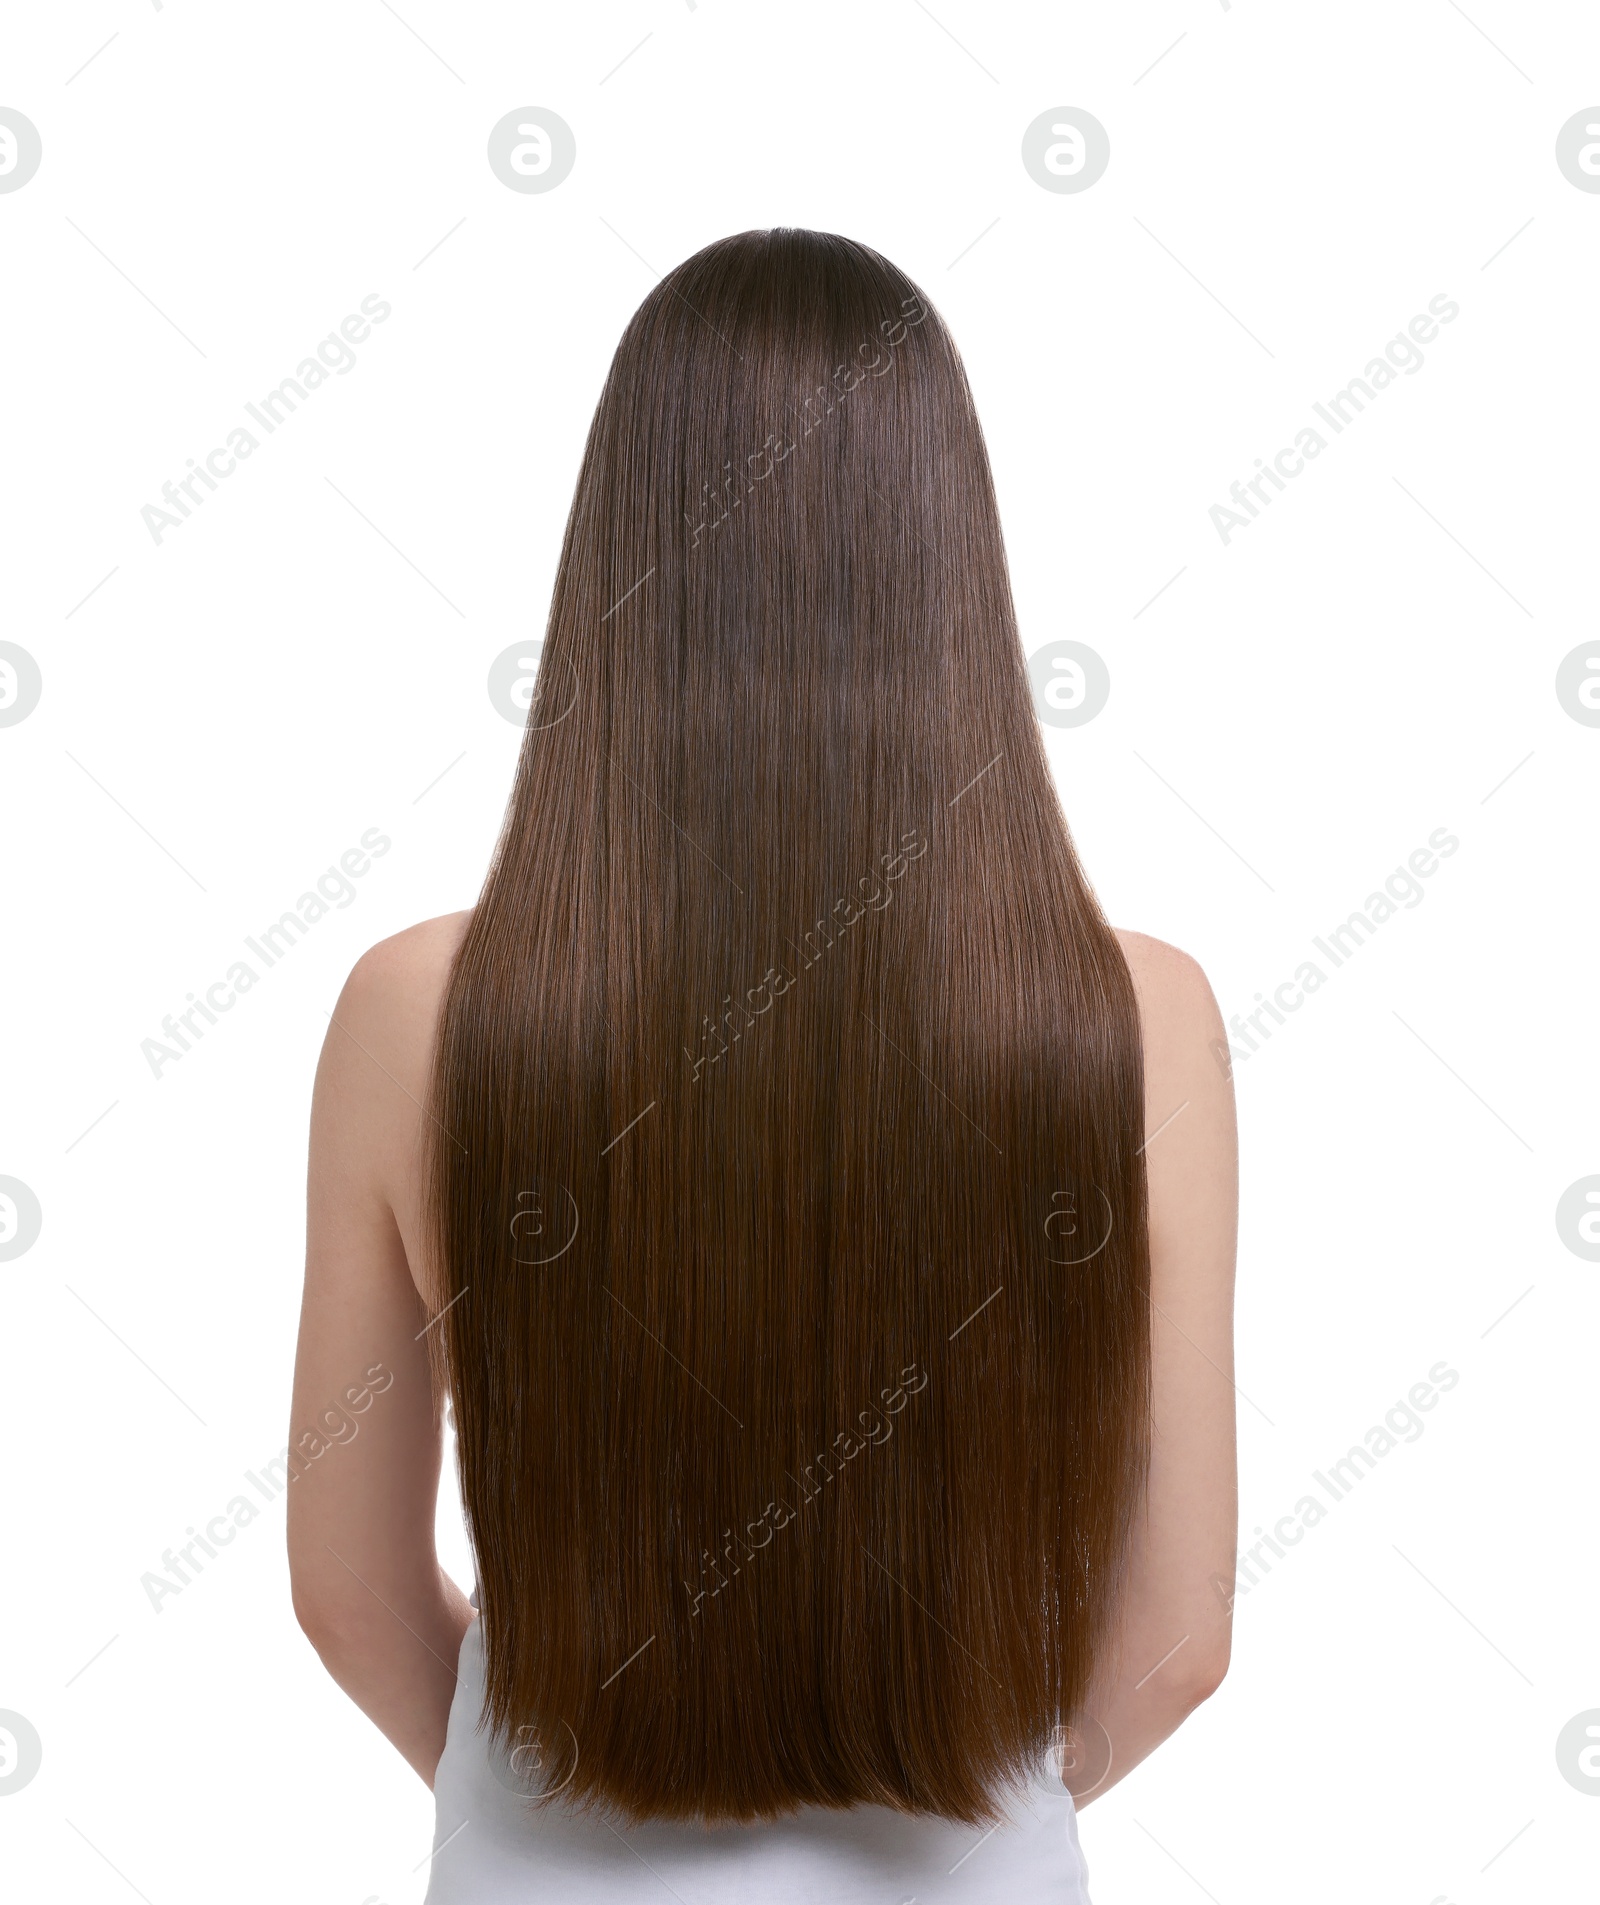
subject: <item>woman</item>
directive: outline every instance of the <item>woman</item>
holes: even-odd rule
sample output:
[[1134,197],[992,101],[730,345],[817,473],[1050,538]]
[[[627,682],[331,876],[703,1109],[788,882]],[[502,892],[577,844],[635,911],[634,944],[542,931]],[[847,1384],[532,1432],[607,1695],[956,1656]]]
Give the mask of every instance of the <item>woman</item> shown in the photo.
[[[1235,1184],[1232,1108],[1217,1011],[1200,968],[1166,944],[1107,927],[1072,854],[1031,707],[985,450],[955,346],[913,283],[874,251],[829,234],[775,229],[717,242],[664,278],[628,325],[599,404],[577,484],[514,793],[479,905],[388,939],[359,961],[339,1001],[316,1080],[289,1537],[296,1612],[327,1667],[437,1793],[431,1900],[713,1901],[1084,1900],[1073,1803],[1114,1784],[1216,1687],[1227,1663],[1235,1514],[1230,1322]],[[446,1396],[453,1408],[479,1612],[437,1566],[432,1525]],[[325,1460],[313,1425],[360,1419]]]

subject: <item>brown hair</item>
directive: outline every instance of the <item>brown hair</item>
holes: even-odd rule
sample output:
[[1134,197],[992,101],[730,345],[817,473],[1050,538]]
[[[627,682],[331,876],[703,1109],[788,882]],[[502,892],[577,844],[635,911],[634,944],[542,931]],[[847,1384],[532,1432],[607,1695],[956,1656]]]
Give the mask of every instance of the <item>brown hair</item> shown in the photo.
[[1139,1025],[1127,965],[1074,859],[1031,705],[986,452],[956,347],[915,284],[869,247],[833,235],[777,228],[715,242],[660,280],[626,328],[598,405],[577,483],[515,785],[492,867],[449,978],[435,1057],[430,1206],[447,1312],[438,1325],[478,1574],[487,1665],[485,1719],[503,1739],[568,1741],[563,1796],[625,1816],[733,1821],[863,1802],[981,1822],[1076,1713],[1108,1629],[1148,1446],[1148,1273]]

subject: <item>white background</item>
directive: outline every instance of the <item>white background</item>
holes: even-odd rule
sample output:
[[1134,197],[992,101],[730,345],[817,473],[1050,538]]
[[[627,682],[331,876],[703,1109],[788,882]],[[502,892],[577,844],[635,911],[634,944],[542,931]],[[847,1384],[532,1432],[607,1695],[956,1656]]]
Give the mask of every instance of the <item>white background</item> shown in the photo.
[[[874,244],[919,281],[955,331],[989,432],[1027,649],[1070,636],[1106,658],[1112,698],[1088,726],[1047,732],[1069,819],[1111,917],[1192,950],[1229,1015],[1248,1011],[1441,826],[1461,848],[1236,1074],[1244,1145],[1239,1357],[1243,1532],[1272,1525],[1440,1359],[1459,1385],[1238,1604],[1234,1667],[1220,1694],[1081,1823],[1100,1905],[1570,1900],[1590,1893],[1600,1803],[1561,1778],[1556,1734],[1600,1699],[1592,1500],[1598,1267],[1562,1245],[1556,1200],[1600,1164],[1593,1103],[1596,766],[1600,737],[1557,701],[1557,663],[1595,635],[1595,324],[1600,203],[1557,169],[1556,131],[1600,96],[1600,16],[1575,6],[1170,1],[1137,9],[653,0],[595,8],[103,2],[12,17],[0,92],[43,136],[39,174],[0,204],[6,373],[4,625],[44,671],[40,706],[0,735],[9,918],[0,1167],[39,1195],[42,1237],[0,1270],[8,1454],[0,1703],[39,1729],[43,1770],[0,1804],[8,1895],[113,1901],[418,1901],[432,1824],[427,1791],[324,1674],[290,1618],[280,1500],[157,1614],[140,1580],[286,1442],[309,1084],[328,1009],[358,953],[403,925],[474,901],[519,741],[485,692],[493,657],[541,627],[582,439],[616,338],[654,276],[720,234],[777,223],[835,229]],[[371,827],[394,847],[204,1041],[154,1078],[140,1046]],[[1250,527],[1224,545],[1207,515],[1441,292],[1461,315]],[[139,515],[373,292],[393,311],[333,378],[158,547]],[[524,104],[559,112],[577,136],[574,172],[548,195],[509,192],[485,162],[489,126]],[[1081,195],[1042,191],[1020,163],[1023,128],[1061,104],[1091,111],[1110,131],[1110,169]],[[453,1501],[443,1539],[466,1565]]]

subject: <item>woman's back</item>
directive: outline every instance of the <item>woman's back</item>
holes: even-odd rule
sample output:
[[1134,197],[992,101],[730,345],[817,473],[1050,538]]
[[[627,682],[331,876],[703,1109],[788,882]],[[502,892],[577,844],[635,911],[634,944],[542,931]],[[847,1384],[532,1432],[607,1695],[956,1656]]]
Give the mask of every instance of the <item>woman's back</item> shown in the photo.
[[[557,1795],[523,1809],[528,1834],[666,1832],[686,1855],[834,1832],[871,1866],[870,1843],[946,1845],[952,1825],[994,1833],[1019,1859],[1041,1840],[1028,1800],[1065,1731],[1081,1729],[1077,1790],[1113,1779],[1172,1725],[1171,1700],[1201,1696],[1225,1659],[1232,1469],[1227,1330],[1233,1188],[1229,1087],[1211,1057],[1216,1009],[1192,961],[1111,932],[1078,865],[1056,798],[1023,665],[987,459],[954,342],[910,281],[870,249],[828,235],[771,231],[709,246],[650,293],[619,345],[583,458],[512,799],[478,905],[385,943],[352,977],[318,1079],[300,1397],[333,1365],[322,1336],[380,1335],[418,1400],[369,1439],[368,1563],[397,1574],[413,1622],[329,1539],[321,1543],[449,1676],[477,1648],[482,1746],[562,1766]],[[420,1556],[416,1487],[394,1510],[381,1491],[429,1479],[449,1395],[481,1615]],[[404,1746],[425,1776],[481,1781],[483,1765],[445,1718],[436,1666],[410,1663],[428,1718]],[[308,1607],[329,1595],[306,1513],[292,1540]],[[397,1326],[400,1291],[424,1306],[408,1350]],[[376,1290],[337,1256],[367,1250]]]
[[[620,1826],[585,1816],[559,1803],[573,1751],[570,1740],[498,1742],[481,1727],[485,1664],[476,1618],[464,1633],[435,1786],[436,1820],[428,1905],[485,1905],[544,1892],[580,1905],[649,1905],[665,1881],[687,1905],[893,1904],[956,1905],[1003,1896],[1009,1905],[1074,1905],[1088,1898],[1075,1807],[1124,1772],[1099,1721],[1065,1734],[994,1830],[868,1807],[842,1812],[813,1808],[787,1820],[708,1828],[670,1821]],[[1159,1246],[1183,1236],[1195,1255],[1156,1250],[1157,1299],[1168,1318],[1177,1313],[1179,1362],[1157,1373],[1157,1408],[1183,1417],[1184,1442],[1158,1454],[1151,1482],[1170,1507],[1154,1524],[1176,1575],[1181,1566],[1169,1509],[1203,1510],[1227,1444],[1226,1384],[1210,1362],[1224,1356],[1205,1256],[1229,1235],[1214,1206],[1230,1162],[1226,1090],[1208,1049],[1220,1028],[1202,975],[1181,952],[1138,933],[1118,932],[1140,998],[1150,1131],[1183,1108],[1166,1153],[1173,1167],[1151,1166],[1152,1226]],[[375,947],[356,968],[335,1019],[351,1112],[343,1131],[361,1175],[387,1204],[427,1315],[438,1310],[439,1271],[430,1258],[420,1165],[428,1141],[426,1098],[438,1011],[469,913],[429,920]],[[1220,1675],[1228,1630],[1209,1583],[1196,1594],[1191,1561],[1187,1595],[1198,1616],[1169,1668],[1140,1690],[1153,1714],[1194,1703]],[[1147,1643],[1155,1666],[1167,1628],[1156,1628]],[[553,1790],[554,1800],[535,1809],[530,1798]]]

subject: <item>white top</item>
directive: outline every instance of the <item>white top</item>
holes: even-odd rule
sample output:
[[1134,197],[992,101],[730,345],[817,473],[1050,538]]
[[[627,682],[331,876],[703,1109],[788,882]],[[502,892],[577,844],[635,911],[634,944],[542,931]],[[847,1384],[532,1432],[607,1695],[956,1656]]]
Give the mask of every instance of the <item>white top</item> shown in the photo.
[[435,1779],[437,1821],[426,1905],[555,1905],[664,1905],[674,1895],[682,1905],[987,1905],[1090,1905],[1072,1800],[1059,1781],[1041,1777],[999,1826],[985,1830],[872,1806],[841,1811],[814,1807],[781,1821],[717,1829],[662,1821],[619,1829],[550,1802],[536,1808],[527,1803],[529,1786],[480,1727],[484,1682],[481,1629],[475,1618],[464,1634],[446,1744]]

